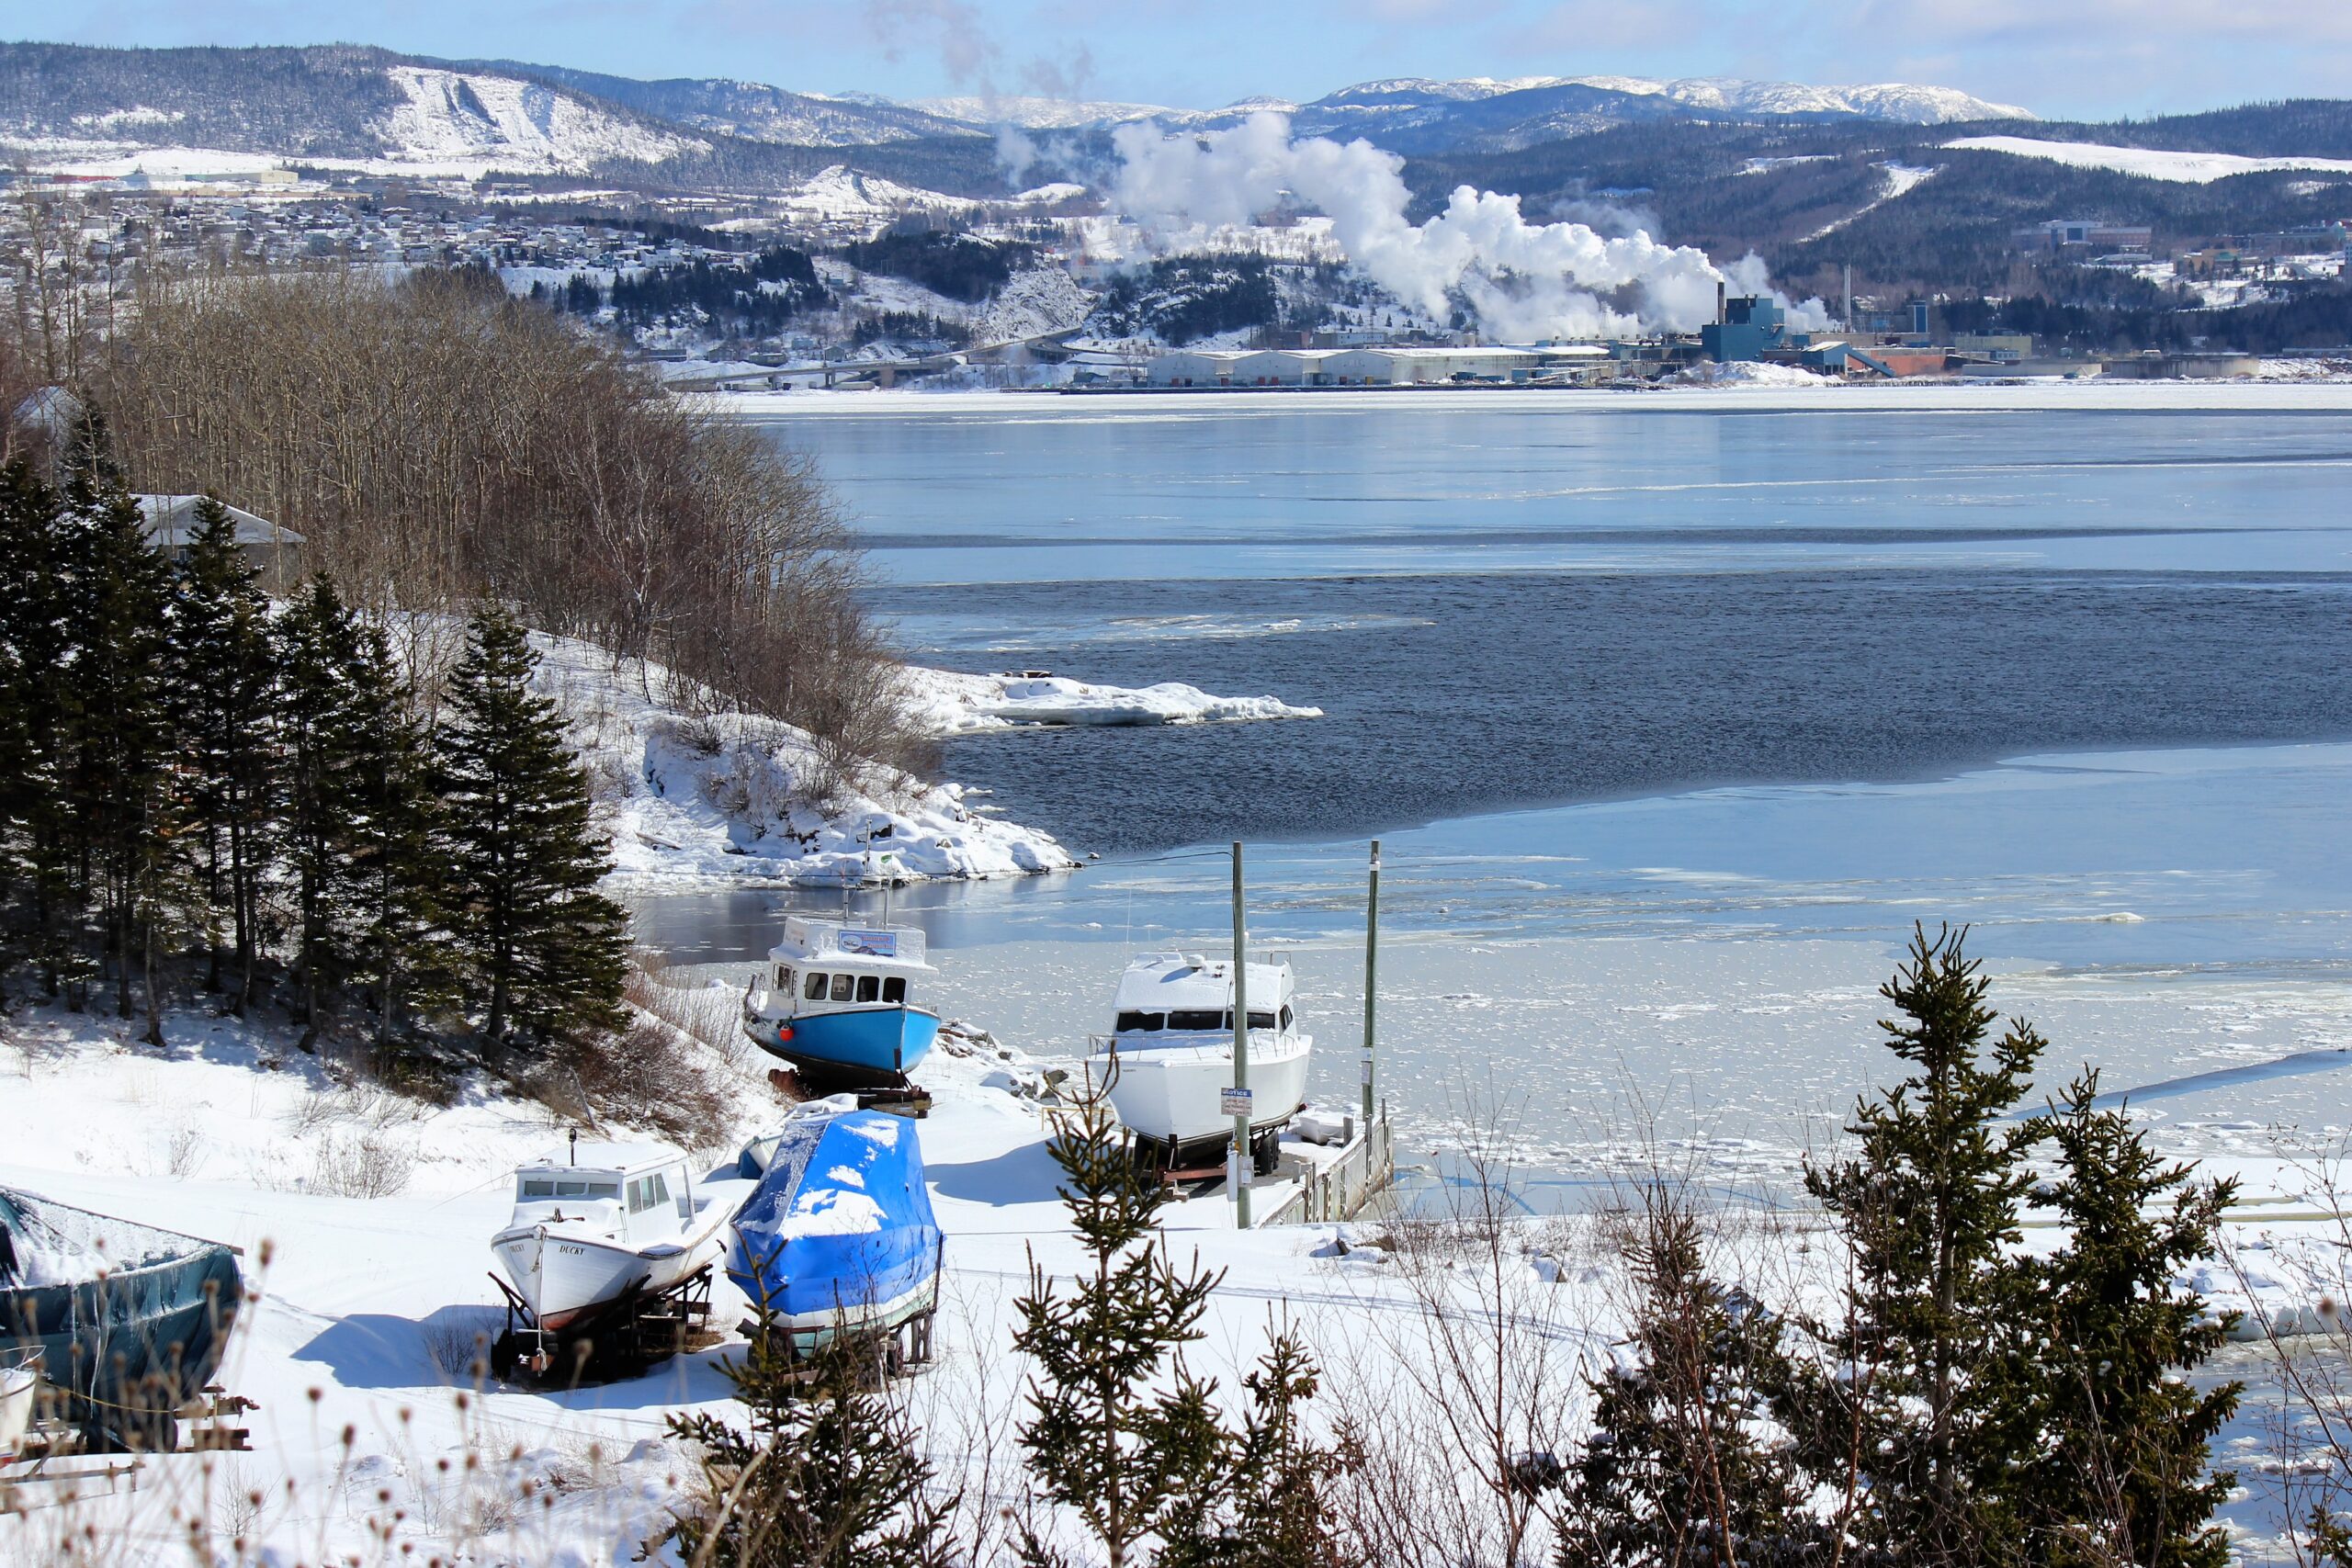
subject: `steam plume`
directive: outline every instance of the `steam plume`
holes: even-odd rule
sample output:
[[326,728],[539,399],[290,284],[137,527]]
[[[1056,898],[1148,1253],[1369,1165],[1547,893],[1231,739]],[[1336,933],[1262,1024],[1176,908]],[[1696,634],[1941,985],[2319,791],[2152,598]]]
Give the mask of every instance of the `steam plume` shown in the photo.
[[1440,319],[1464,299],[1487,334],[1510,340],[1691,330],[1713,317],[1717,284],[1728,279],[1699,249],[1662,245],[1642,231],[1609,237],[1582,222],[1530,223],[1515,197],[1458,186],[1440,215],[1418,226],[1408,222],[1401,159],[1363,141],[1292,140],[1285,116],[1261,112],[1228,131],[1169,138],[1149,123],[1123,126],[1113,136],[1122,164],[1112,186],[1117,207],[1151,231],[1247,223],[1289,193],[1330,217],[1333,237],[1355,266],[1399,299]]

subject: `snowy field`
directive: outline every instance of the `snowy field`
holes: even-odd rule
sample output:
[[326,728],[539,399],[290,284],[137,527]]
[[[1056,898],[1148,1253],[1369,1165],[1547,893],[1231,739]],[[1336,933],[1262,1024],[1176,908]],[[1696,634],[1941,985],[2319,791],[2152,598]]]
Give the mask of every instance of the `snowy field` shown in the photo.
[[2303,170],[2336,173],[2352,172],[2352,161],[2318,157],[2254,157],[2222,152],[2173,151],[1999,135],[1958,139],[1943,144],[1950,149],[1994,152],[2171,182],[2204,184],[2245,174]]

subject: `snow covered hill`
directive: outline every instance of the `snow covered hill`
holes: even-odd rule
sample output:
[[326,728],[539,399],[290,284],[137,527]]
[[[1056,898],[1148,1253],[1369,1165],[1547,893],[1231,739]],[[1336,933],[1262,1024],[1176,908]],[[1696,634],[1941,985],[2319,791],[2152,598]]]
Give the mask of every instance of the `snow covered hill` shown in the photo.
[[2352,160],[2314,157],[2251,157],[2223,152],[2175,151],[1996,135],[1958,139],[1943,144],[1952,150],[1992,152],[2170,182],[2201,184],[2248,174],[2304,170],[2352,174]]

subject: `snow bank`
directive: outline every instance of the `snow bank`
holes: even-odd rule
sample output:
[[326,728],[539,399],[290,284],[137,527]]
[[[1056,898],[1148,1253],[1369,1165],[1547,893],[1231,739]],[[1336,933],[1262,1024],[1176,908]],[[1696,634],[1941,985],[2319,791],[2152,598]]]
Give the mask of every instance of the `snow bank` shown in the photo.
[[659,698],[668,676],[582,642],[534,635],[542,660],[537,685],[568,713],[612,835],[616,876],[630,881],[839,885],[886,874],[897,881],[1007,876],[1070,868],[1076,862],[1049,834],[978,815],[966,807],[959,784],[931,784],[871,762],[827,762],[806,732],[776,720],[738,713],[692,716]]
[[1139,689],[1094,684],[1063,677],[1003,674],[977,675],[933,669],[909,668],[903,686],[915,716],[929,733],[943,737],[1039,726],[1146,726],[1321,717],[1322,709],[1291,705],[1271,695],[1251,697],[1217,696],[1182,682],[1164,682]]

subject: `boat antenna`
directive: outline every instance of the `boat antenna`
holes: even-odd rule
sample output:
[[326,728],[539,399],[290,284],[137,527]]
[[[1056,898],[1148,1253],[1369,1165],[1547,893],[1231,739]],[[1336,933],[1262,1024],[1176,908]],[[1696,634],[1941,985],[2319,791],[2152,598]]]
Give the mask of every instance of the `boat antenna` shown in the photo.
[[577,1161],[576,1157],[578,1136],[578,1130],[574,1128],[569,1131],[569,1146],[570,1163],[572,1167],[576,1167]]

